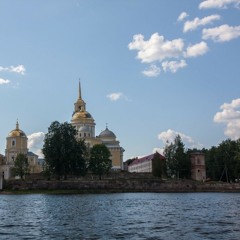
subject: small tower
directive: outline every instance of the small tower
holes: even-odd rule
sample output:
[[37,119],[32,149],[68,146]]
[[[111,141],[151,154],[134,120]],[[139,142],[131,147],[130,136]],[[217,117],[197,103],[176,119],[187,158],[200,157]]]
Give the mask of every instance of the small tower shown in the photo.
[[198,181],[205,181],[206,179],[206,174],[205,159],[205,155],[203,153],[199,152],[195,152],[190,154],[191,166],[191,179]]

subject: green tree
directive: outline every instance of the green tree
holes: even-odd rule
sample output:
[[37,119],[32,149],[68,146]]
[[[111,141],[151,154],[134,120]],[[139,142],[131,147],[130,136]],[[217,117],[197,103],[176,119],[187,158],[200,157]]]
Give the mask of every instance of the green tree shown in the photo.
[[240,162],[239,164],[240,158],[240,141],[239,139],[235,141],[230,139],[229,139],[222,141],[217,147],[213,147],[207,151],[206,152],[206,162],[207,176],[214,180],[219,180],[228,182],[235,181],[235,179],[238,179],[240,168]]
[[153,176],[161,178],[165,175],[166,175],[166,162],[161,156],[158,152],[156,152],[153,157],[152,162],[152,170]]
[[90,151],[89,168],[94,174],[98,175],[100,180],[101,180],[103,174],[104,174],[108,173],[112,166],[112,163],[110,159],[111,154],[108,148],[103,144],[97,144],[93,146]]
[[191,171],[190,160],[185,150],[184,145],[180,136],[181,135],[177,135],[174,140],[174,142],[169,144],[167,141],[167,143],[164,150],[164,156],[166,157],[167,171],[169,177],[185,178],[189,178],[190,176]]
[[69,174],[77,175],[81,175],[85,174],[86,170],[86,163],[84,158],[86,151],[86,147],[84,141],[76,141],[76,129],[70,124],[66,122],[61,124],[57,120],[50,125],[48,132],[45,136],[44,143],[42,151],[45,157],[46,166],[44,167],[50,172],[48,173],[54,174],[58,176],[58,178],[63,177],[66,179]]
[[28,160],[25,154],[21,153],[19,153],[16,158],[14,162],[14,170],[15,176],[20,176],[20,177],[22,180],[24,176],[28,174],[29,174],[29,165]]
[[185,147],[180,136],[181,135],[177,135],[174,141],[175,149],[175,156],[174,156],[177,162],[178,173],[178,177],[181,178],[190,178],[191,174],[191,167],[190,158],[189,158],[187,153],[185,149]]
[[168,144],[170,143],[167,140],[167,143],[164,149],[164,155],[166,159],[167,171],[167,176],[170,177],[177,176],[177,164],[176,160],[174,156],[175,152],[175,147],[173,143]]

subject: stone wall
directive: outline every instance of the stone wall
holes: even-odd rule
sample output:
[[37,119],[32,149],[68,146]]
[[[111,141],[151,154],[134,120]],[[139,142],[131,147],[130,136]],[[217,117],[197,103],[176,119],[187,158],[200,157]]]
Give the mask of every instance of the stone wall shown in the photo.
[[77,190],[80,192],[119,192],[240,192],[240,183],[201,183],[193,181],[188,180],[176,181],[164,181],[156,179],[117,179],[105,180],[107,179],[99,181],[99,180],[75,180],[58,181],[54,180],[50,181],[42,180],[24,180],[26,181],[16,180],[6,181],[4,184],[4,189],[15,190]]

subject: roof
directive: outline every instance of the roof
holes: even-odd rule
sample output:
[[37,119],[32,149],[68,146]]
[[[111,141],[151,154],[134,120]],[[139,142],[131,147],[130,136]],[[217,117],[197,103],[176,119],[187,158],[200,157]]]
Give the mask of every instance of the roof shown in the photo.
[[8,135],[8,137],[27,137],[25,133],[21,130],[19,129],[19,125],[18,120],[16,124],[16,129],[12,130]]
[[[131,166],[135,165],[145,162],[153,161],[152,160],[154,157],[155,153],[141,158],[137,158],[131,163],[128,165]],[[160,157],[160,160],[165,160],[165,157],[158,153]]]
[[115,139],[116,137],[116,135],[106,127],[106,129],[99,134],[99,137],[102,138],[110,138]]

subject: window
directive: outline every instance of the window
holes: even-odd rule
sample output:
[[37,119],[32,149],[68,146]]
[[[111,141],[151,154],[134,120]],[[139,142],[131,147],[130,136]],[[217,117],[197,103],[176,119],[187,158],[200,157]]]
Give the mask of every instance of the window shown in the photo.
[[12,146],[15,146],[15,140],[12,140]]

